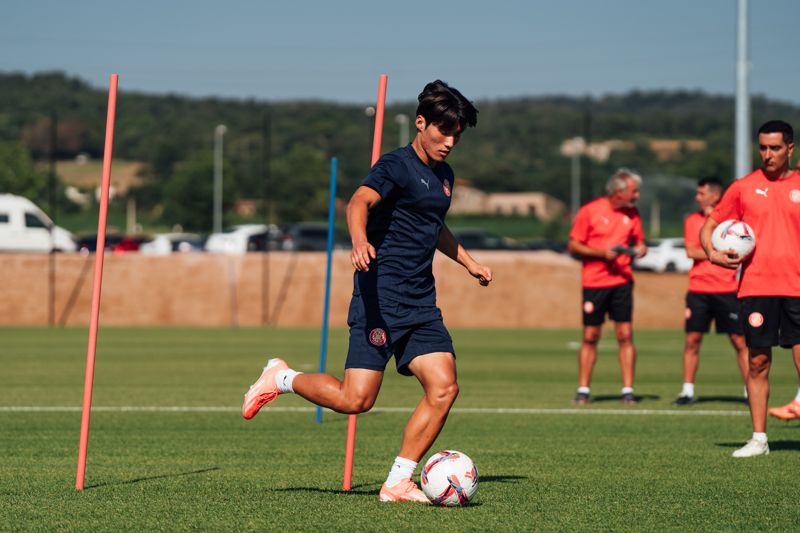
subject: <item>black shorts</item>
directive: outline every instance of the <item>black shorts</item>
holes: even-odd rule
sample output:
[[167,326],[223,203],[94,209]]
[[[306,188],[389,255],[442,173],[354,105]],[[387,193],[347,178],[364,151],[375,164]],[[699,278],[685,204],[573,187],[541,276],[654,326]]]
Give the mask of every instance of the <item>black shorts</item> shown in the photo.
[[583,326],[599,326],[603,324],[607,313],[610,320],[617,322],[631,322],[633,306],[633,282],[617,286],[600,288],[583,288]]
[[685,332],[692,332],[707,333],[710,329],[710,322],[714,320],[716,332],[721,333],[742,335],[744,331],[740,319],[740,303],[735,292],[725,293],[701,293],[689,291],[686,296],[685,325]]
[[741,298],[741,313],[747,346],[753,348],[780,346],[787,348],[800,344],[800,297],[763,296]]
[[435,305],[420,307],[392,301],[382,301],[375,295],[358,295],[354,294],[349,308],[348,323],[350,327],[349,347],[345,368],[360,368],[383,371],[391,357],[395,356],[397,372],[404,375],[413,375],[408,368],[409,363],[417,356],[436,352],[443,352],[455,354],[451,337],[443,323],[441,312]]

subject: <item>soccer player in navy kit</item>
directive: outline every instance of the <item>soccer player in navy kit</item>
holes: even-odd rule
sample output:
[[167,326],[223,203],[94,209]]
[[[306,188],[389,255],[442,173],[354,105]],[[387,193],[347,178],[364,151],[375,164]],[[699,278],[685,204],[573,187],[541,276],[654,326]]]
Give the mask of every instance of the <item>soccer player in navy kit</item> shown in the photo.
[[380,388],[386,364],[394,355],[398,373],[416,377],[423,387],[423,396],[406,425],[399,453],[379,494],[380,501],[429,501],[412,480],[417,464],[439,434],[458,393],[454,349],[437,303],[431,262],[437,249],[460,264],[485,287],[492,279],[491,269],[476,262],[458,242],[443,221],[450,204],[454,181],[453,171],[444,161],[467,126],[474,127],[477,122],[477,110],[459,91],[438,80],[428,84],[419,96],[415,122],[417,133],[412,143],[381,157],[352,197],[347,209],[347,218],[352,244],[351,260],[355,269],[353,294],[349,312],[350,340],[343,381],[327,374],[302,374],[291,369],[281,359],[270,359],[261,376],[245,395],[242,414],[247,420],[281,393],[294,392],[314,403],[341,413],[353,414],[367,411],[373,406]]

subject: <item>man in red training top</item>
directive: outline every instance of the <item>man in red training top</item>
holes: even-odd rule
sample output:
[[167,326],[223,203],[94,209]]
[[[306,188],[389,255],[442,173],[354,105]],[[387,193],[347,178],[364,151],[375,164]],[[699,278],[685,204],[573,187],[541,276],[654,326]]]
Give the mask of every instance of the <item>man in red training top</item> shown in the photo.
[[622,168],[610,177],[606,185],[607,195],[590,202],[579,209],[569,236],[568,251],[582,259],[583,315],[583,337],[578,356],[579,384],[573,404],[583,405],[589,402],[591,376],[597,355],[597,348],[606,314],[615,322],[615,331],[619,347],[619,358],[622,375],[621,400],[626,404],[637,404],[633,388],[636,353],[632,333],[633,277],[631,265],[633,256],[642,257],[646,252],[640,215],[634,205],[640,194],[641,177],[630,170]]
[[706,219],[719,201],[723,192],[723,184],[717,177],[703,178],[698,182],[695,199],[700,210],[686,217],[684,228],[684,238],[687,256],[695,261],[689,273],[689,285],[686,297],[685,342],[683,357],[684,380],[682,389],[674,404],[679,406],[691,404],[696,400],[694,386],[699,360],[699,352],[704,334],[709,332],[711,320],[714,320],[717,333],[727,333],[737,353],[737,361],[745,385],[748,371],[748,353],[743,334],[743,328],[739,319],[739,302],[736,295],[738,282],[735,270],[723,268],[710,262],[701,246],[700,231]]
[[[776,120],[765,123],[758,131],[758,144],[762,167],[733,183],[706,221],[701,231],[701,243],[710,261],[721,266],[734,269],[743,266],[738,292],[745,336],[749,352],[749,369],[747,388],[753,431],[752,438],[741,448],[732,453],[738,458],[769,454],[766,430],[767,407],[769,392],[768,376],[771,364],[773,345],[791,348],[796,362],[800,356],[800,173],[790,169],[789,163],[793,148],[793,128],[785,122]],[[715,250],[711,243],[711,236],[718,225],[728,219],[742,220],[752,228],[756,237],[756,246],[753,252],[743,259],[732,250]]]

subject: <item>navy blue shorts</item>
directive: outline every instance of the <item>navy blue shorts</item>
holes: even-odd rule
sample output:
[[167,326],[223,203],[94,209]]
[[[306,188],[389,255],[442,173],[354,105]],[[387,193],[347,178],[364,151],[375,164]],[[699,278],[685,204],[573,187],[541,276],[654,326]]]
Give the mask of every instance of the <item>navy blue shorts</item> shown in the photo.
[[359,368],[384,371],[389,359],[394,355],[398,373],[410,376],[409,363],[417,356],[437,352],[442,352],[455,354],[451,337],[444,325],[441,312],[437,306],[419,307],[392,301],[380,301],[376,295],[354,295],[349,308],[348,323],[350,330],[349,347],[345,368]]

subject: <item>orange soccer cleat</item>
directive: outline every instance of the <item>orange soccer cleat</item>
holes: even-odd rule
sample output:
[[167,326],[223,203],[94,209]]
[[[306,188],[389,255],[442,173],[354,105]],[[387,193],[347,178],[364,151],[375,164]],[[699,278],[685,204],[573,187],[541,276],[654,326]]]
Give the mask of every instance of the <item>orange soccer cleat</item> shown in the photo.
[[430,503],[428,499],[413,481],[409,478],[398,483],[392,486],[388,486],[384,483],[380,490],[379,499],[382,502],[398,502],[402,501],[424,503]]
[[791,402],[783,406],[769,409],[768,414],[776,418],[783,420],[791,420],[800,418],[800,402],[794,400]]
[[269,360],[260,377],[250,388],[244,397],[244,402],[242,408],[242,414],[245,419],[250,419],[254,417],[264,405],[275,399],[280,393],[275,379],[278,371],[287,370],[288,366],[282,359],[274,358]]

